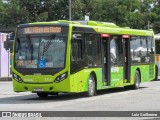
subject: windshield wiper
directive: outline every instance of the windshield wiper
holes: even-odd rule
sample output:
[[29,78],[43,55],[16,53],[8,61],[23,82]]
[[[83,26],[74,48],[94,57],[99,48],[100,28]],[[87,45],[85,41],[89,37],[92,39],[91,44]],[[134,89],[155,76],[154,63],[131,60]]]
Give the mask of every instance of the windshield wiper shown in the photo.
[[27,43],[29,47],[29,51],[31,52],[31,60],[33,60],[33,45],[31,44],[31,40],[29,35],[27,35]]
[[51,35],[51,39],[47,41],[46,45],[44,42],[43,53],[44,56],[44,52],[48,52],[47,51],[51,45],[52,44],[52,40],[54,40],[56,36],[57,35],[53,34]]

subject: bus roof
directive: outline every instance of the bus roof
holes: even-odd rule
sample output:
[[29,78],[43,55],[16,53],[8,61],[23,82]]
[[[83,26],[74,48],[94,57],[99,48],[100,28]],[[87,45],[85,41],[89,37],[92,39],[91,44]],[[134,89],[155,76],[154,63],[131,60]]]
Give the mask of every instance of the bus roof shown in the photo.
[[79,27],[93,28],[97,33],[101,33],[116,34],[122,34],[133,35],[137,36],[135,35],[144,36],[152,36],[154,35],[153,30],[145,30],[131,29],[128,27],[120,27],[113,23],[107,22],[91,21],[75,21],[61,20],[57,20],[59,21],[43,22],[37,22],[25,24],[18,25],[20,26],[41,25],[51,25],[56,24],[61,25],[59,24],[64,25],[70,25],[76,27],[76,26]]

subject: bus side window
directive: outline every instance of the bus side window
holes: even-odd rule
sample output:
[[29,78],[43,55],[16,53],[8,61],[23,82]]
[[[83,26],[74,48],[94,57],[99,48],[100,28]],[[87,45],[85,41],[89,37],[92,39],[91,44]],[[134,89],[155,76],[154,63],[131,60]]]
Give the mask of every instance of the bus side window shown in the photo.
[[119,35],[113,35],[115,36],[111,36],[110,47],[110,53],[111,61],[111,65],[122,65],[123,63],[123,52],[122,41],[122,37]]
[[141,61],[141,48],[142,50],[141,44],[140,37],[136,36],[132,36],[130,40],[130,48],[131,62],[133,64],[140,63]]
[[72,43],[72,44],[71,48],[72,46],[71,50],[72,54],[71,55],[71,61],[76,61],[78,57],[77,55],[78,47],[76,43]]
[[116,64],[117,62],[117,45],[115,39],[112,39],[110,42],[110,52],[111,62],[112,64]]
[[153,63],[154,61],[154,51],[155,53],[154,48],[155,48],[154,45],[154,41],[153,37],[148,37],[148,43],[149,49],[150,55],[149,53],[150,57],[150,63]]
[[145,37],[140,37],[140,43],[141,51],[140,49],[141,53],[141,62],[144,63],[149,62],[147,58],[148,53],[147,52],[148,48],[147,50],[148,46],[147,38]]
[[101,49],[100,38],[98,34],[90,33],[86,34],[85,35],[85,47],[84,60],[87,64],[89,66],[100,66],[101,64]]
[[77,61],[82,59],[82,40],[79,40],[73,39],[71,47],[71,61]]
[[83,61],[84,55],[83,55],[84,53],[84,49],[83,45],[84,47],[83,43],[84,45],[83,41],[84,43],[83,38],[83,34],[79,33],[73,33],[71,44],[71,62],[70,73],[72,74],[82,69],[86,66],[87,66],[84,60]]

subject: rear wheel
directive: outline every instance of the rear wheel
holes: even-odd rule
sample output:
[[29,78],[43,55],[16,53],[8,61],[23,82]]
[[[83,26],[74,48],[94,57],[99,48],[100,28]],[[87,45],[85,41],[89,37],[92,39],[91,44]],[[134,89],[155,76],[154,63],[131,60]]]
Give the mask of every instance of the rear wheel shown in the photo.
[[135,89],[139,89],[140,85],[140,76],[139,71],[136,71],[134,78],[134,85],[132,86],[134,90]]
[[140,83],[140,76],[139,71],[136,70],[134,78],[134,85],[124,86],[125,89],[139,89]]
[[47,92],[43,92],[42,93],[38,93],[36,94],[40,97],[46,97],[50,94]]
[[158,80],[158,67],[156,65],[155,69],[156,67],[155,72],[155,80],[154,78],[155,81]]
[[90,77],[88,81],[88,87],[87,96],[90,97],[96,95],[96,84],[95,79],[92,74],[91,76],[90,74]]

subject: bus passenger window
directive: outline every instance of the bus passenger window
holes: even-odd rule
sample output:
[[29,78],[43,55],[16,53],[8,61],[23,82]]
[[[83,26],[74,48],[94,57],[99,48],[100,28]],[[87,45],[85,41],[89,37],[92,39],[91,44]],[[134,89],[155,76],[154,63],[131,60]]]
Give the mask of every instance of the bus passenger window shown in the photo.
[[[155,53],[154,48],[154,41],[153,37],[148,37],[148,41],[149,51],[150,55],[149,53],[150,59],[150,63],[154,63],[154,51]],[[157,52],[158,52],[158,51],[157,50]]]
[[99,47],[100,43],[100,39],[98,35],[96,34],[85,34],[85,51],[84,58],[88,65],[89,66],[97,66],[101,64],[101,59],[100,55],[99,51],[100,53]]
[[82,58],[82,40],[73,40],[71,48],[71,61],[75,61],[83,59]]
[[122,37],[118,35],[113,36],[111,37],[110,46],[110,52],[111,64],[114,65],[119,65],[123,64],[123,52],[122,41]]
[[141,50],[140,48],[141,52],[141,62],[144,63],[149,62],[147,58],[148,53],[147,52],[148,43],[146,37],[140,37],[140,46]]
[[72,44],[71,53],[72,53],[71,58],[72,61],[76,61],[78,57],[77,54],[78,56],[77,52],[78,54],[78,45],[75,43]]
[[115,64],[117,61],[117,53],[116,48],[115,39],[112,39],[110,42],[110,51],[111,63]]

